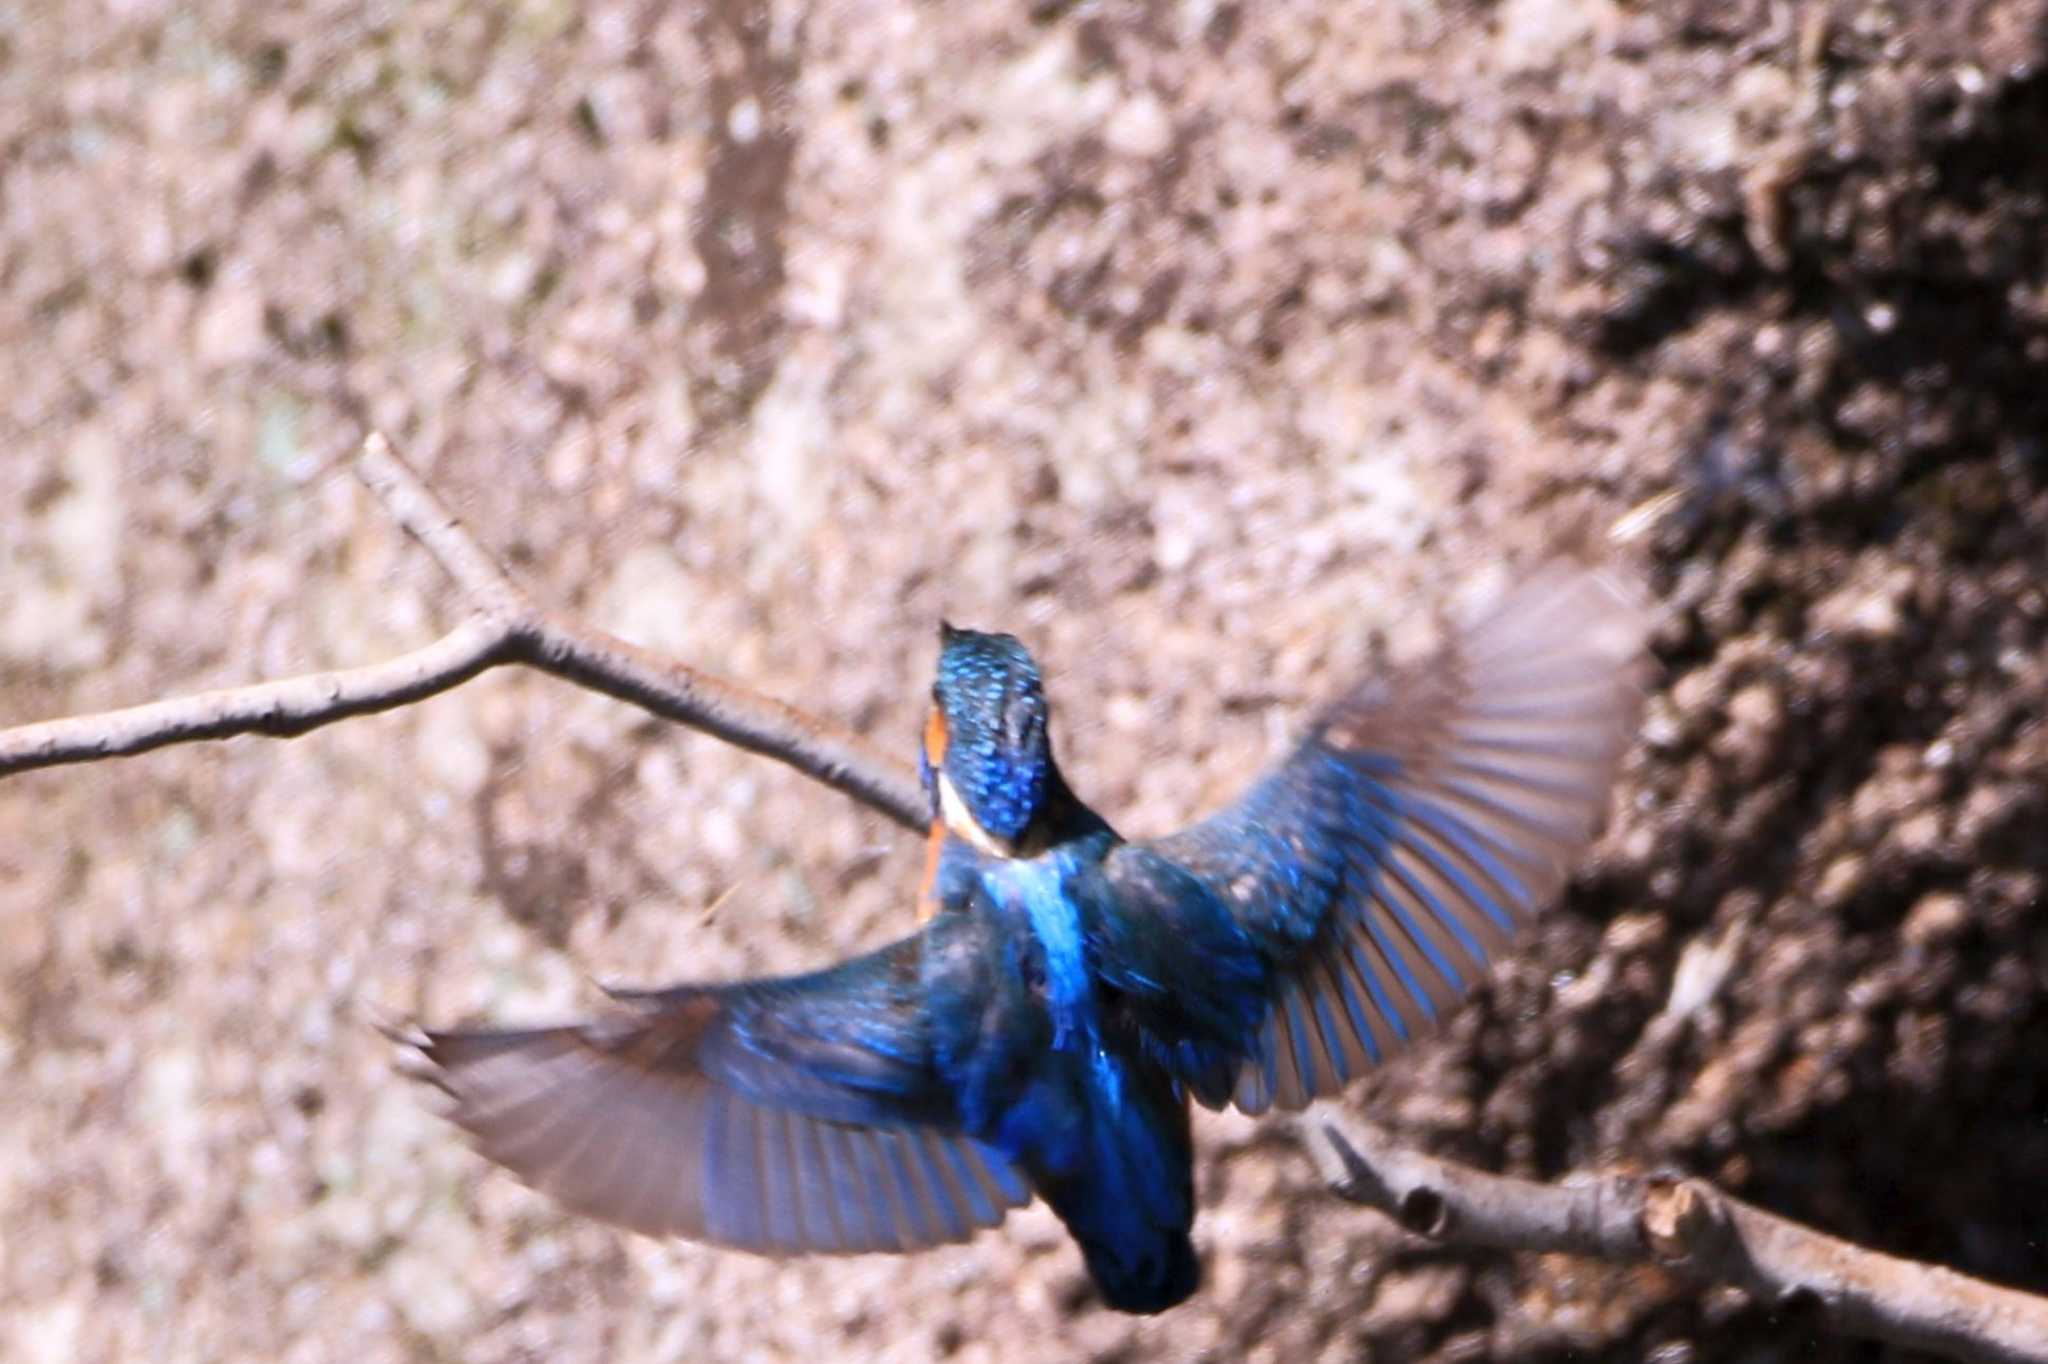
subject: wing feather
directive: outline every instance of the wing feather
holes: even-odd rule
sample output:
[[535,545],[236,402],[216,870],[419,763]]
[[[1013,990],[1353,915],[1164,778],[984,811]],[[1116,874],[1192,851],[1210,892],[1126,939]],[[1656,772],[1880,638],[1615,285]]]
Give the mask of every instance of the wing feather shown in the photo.
[[1535,912],[1553,897],[1602,821],[1617,760],[1634,729],[1641,699],[1640,661],[1648,622],[1638,593],[1610,572],[1562,563],[1543,568],[1452,633],[1435,657],[1361,686],[1322,714],[1295,753],[1233,805],[1194,827],[1141,847],[1201,881],[1272,965],[1268,1011],[1227,1097],[1246,1111],[1299,1107],[1336,1089],[1441,1018]]
[[965,1240],[1030,1199],[1028,1186],[1002,1156],[952,1127],[951,1091],[934,1069],[922,993],[917,987],[918,937],[823,973],[781,980],[620,995],[628,1008],[597,1023],[540,1029],[428,1032],[419,1048],[434,1082],[454,1098],[452,1114],[482,1154],[579,1212],[655,1235],[679,1235],[767,1253],[899,1250]]

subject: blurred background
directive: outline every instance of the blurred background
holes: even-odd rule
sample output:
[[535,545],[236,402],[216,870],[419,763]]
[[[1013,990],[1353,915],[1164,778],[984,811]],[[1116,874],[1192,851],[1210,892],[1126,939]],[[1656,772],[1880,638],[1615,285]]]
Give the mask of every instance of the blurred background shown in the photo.
[[[454,595],[345,470],[366,422],[384,428],[546,603],[854,726],[911,761],[939,617],[1020,632],[1048,663],[1060,752],[1079,789],[1130,833],[1161,833],[1228,796],[1366,656],[1373,632],[1670,490],[1678,500],[1648,544],[1662,673],[1605,838],[1557,909],[1437,1038],[1357,1086],[1345,1102],[1438,1152],[1537,1177],[1603,1164],[1695,1170],[1772,1209],[1889,1250],[2048,1291],[2048,917],[2048,654],[2048,7],[2039,0],[1906,4],[1557,0],[1360,5],[764,3],[28,4],[0,12],[0,724],[390,657],[454,623]],[[907,1258],[775,1263],[576,1222],[475,1159],[393,1067],[372,1015],[543,1020],[588,1007],[591,983],[803,969],[906,931],[920,858],[914,839],[797,775],[560,683],[504,672],[413,708],[281,743],[246,738],[0,782],[0,1354],[10,1360],[1714,1360],[1901,1359],[1646,1270],[1439,1249],[1329,1200],[1279,1124],[1199,1118],[1202,1295],[1156,1321],[1096,1309],[1072,1247],[1041,1208],[968,1245]]]

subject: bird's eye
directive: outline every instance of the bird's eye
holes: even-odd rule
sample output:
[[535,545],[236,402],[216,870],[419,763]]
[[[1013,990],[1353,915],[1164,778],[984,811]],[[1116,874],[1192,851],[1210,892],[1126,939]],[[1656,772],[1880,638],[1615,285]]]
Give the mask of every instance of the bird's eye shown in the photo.
[[1035,737],[1040,711],[1035,698],[1026,693],[1011,698],[1004,709],[1003,719],[1004,731],[1012,745],[1019,748],[1026,747]]

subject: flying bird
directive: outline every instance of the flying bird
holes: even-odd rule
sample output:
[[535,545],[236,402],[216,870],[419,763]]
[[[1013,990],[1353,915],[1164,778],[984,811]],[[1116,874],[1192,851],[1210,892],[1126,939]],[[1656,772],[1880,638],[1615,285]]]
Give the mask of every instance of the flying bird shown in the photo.
[[1638,715],[1645,614],[1634,590],[1610,571],[1559,562],[1544,567],[1448,633],[1432,656],[1364,681],[1321,710],[1289,756],[1226,808],[1167,838],[1127,841],[1071,791],[1054,759],[1041,670],[1016,638],[945,627],[919,763],[933,818],[915,934],[826,970],[786,977],[614,992],[618,1007],[598,1021],[534,1029],[426,1031],[416,1041],[425,1074],[453,1097],[452,1116],[484,1155],[576,1211],[637,1230],[768,1253],[901,1251],[965,1240],[1037,1195],[1070,1229],[1105,1303],[1123,1312],[1158,1313],[1197,1289],[1189,1101],[1256,1114],[1333,1094],[1442,1018],[1560,886],[1605,814],[1613,772]]

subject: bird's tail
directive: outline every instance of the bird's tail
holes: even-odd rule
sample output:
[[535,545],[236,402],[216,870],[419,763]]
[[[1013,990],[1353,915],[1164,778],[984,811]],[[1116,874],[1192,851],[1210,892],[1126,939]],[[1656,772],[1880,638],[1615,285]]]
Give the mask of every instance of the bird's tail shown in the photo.
[[1158,1313],[1189,1298],[1199,1285],[1201,1266],[1189,1234],[1194,1216],[1189,1121],[1186,1102],[1164,1077],[1135,1072],[1121,1059],[1099,1054],[1086,1133],[1076,1154],[1082,1156],[1060,1172],[1034,1171],[1034,1184],[1080,1245],[1091,1276],[1108,1305],[1120,1311],[1145,1314]]
[[1094,1241],[1074,1230],[1090,1272],[1106,1304],[1121,1312],[1152,1315],[1178,1305],[1194,1293],[1200,1282],[1200,1263],[1187,1230],[1156,1230],[1149,1245],[1134,1249],[1125,1239]]

